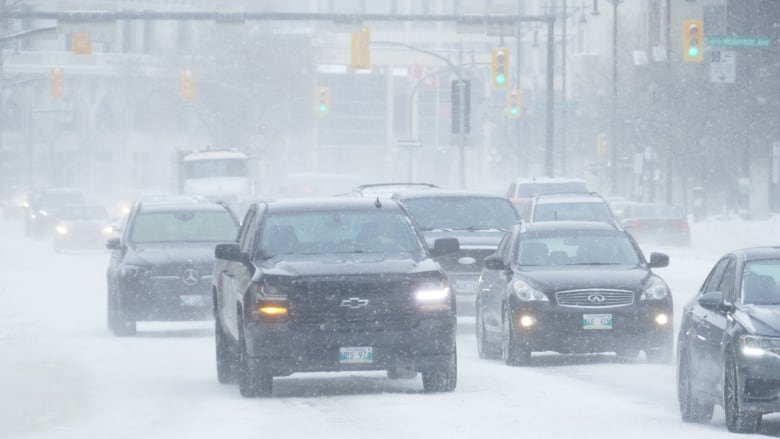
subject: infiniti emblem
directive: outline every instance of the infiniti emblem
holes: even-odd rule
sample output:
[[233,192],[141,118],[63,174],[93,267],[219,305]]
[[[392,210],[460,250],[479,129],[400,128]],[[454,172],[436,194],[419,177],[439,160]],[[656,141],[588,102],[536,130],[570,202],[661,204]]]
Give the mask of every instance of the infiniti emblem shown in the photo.
[[348,298],[350,299],[345,299],[341,301],[340,306],[352,309],[356,309],[367,306],[369,301],[367,299],[353,298]]
[[604,302],[605,300],[605,296],[601,294],[592,294],[587,297],[588,301],[592,303],[599,304]]
[[199,273],[195,269],[189,268],[182,273],[181,278],[182,282],[186,285],[191,287],[199,283],[200,279]]

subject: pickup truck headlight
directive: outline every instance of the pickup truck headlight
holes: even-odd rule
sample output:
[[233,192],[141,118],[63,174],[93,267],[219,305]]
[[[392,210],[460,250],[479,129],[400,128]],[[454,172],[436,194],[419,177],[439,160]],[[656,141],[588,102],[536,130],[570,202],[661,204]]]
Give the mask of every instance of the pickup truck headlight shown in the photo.
[[451,301],[449,284],[445,281],[433,281],[431,282],[425,282],[418,285],[414,292],[414,296],[415,300],[422,310],[449,310]]
[[526,302],[536,301],[545,302],[549,302],[549,298],[542,292],[536,289],[531,286],[526,282],[522,280],[516,280],[512,285],[514,292],[515,296],[520,300]]
[[62,235],[67,235],[69,232],[67,227],[63,225],[58,225],[56,228],[56,230],[57,234]]
[[263,282],[255,282],[250,285],[249,290],[251,294],[251,300],[253,303],[246,305],[251,306],[251,314],[254,318],[277,319],[282,318],[287,316],[289,311],[287,297],[279,287]]
[[666,284],[660,279],[653,277],[649,285],[642,293],[639,300],[658,300],[666,298],[669,294],[669,290]]
[[774,337],[768,337],[752,335],[742,335],[739,340],[740,349],[743,355],[750,357],[759,357],[769,355],[780,356],[780,338]]

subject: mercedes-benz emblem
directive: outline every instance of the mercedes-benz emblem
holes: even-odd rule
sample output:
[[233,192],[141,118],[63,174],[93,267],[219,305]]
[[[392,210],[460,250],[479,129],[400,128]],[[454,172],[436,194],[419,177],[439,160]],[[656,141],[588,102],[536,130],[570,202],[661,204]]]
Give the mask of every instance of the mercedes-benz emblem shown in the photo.
[[353,298],[343,299],[340,304],[340,306],[352,309],[356,309],[367,306],[369,301],[367,299]]
[[200,279],[199,273],[195,269],[189,268],[182,273],[181,278],[182,282],[186,285],[191,287],[199,283]]
[[587,297],[588,301],[592,303],[597,304],[603,303],[606,299],[604,295],[600,294],[592,294]]

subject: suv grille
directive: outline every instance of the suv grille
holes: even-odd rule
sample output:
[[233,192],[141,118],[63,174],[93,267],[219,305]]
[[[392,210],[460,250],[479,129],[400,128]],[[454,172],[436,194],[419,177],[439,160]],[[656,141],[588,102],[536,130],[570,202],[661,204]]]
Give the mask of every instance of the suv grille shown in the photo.
[[616,307],[629,306],[634,303],[634,292],[627,290],[585,289],[587,290],[574,290],[557,292],[555,295],[557,303],[561,306],[566,307],[589,308],[611,308]]

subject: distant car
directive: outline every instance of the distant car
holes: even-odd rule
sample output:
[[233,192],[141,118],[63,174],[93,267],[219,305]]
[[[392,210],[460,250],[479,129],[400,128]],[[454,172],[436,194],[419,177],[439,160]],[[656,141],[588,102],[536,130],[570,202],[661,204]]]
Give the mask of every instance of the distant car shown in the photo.
[[212,318],[211,283],[214,259],[214,249],[217,243],[234,240],[239,226],[237,218],[226,204],[188,197],[174,199],[137,202],[125,221],[121,237],[108,240],[107,247],[112,251],[107,272],[107,306],[108,326],[116,336],[128,336],[136,334],[136,321],[166,321],[207,320]]
[[617,221],[605,199],[597,193],[557,193],[555,194],[540,194],[533,196],[525,207],[523,215],[523,221],[527,222],[550,221],[595,221],[612,223]]
[[374,184],[363,184],[353,189],[351,194],[355,196],[366,197],[374,197],[387,198],[392,197],[393,194],[400,192],[422,190],[439,189],[439,187],[433,184],[427,183],[378,183]]
[[681,208],[667,204],[657,203],[631,203],[624,208],[621,217],[621,224],[628,231],[641,243],[650,242],[669,245],[686,246],[690,244],[691,236],[689,225],[685,215]]
[[28,199],[28,193],[17,191],[12,193],[2,201],[2,205],[3,217],[7,219],[20,219],[24,218],[29,206]]
[[519,212],[523,211],[526,204],[532,196],[537,194],[558,193],[590,192],[584,179],[556,177],[556,178],[543,177],[537,178],[519,178],[512,181],[507,188],[505,195],[516,207]]
[[81,190],[73,188],[51,188],[38,192],[33,192],[28,199],[28,205],[25,226],[25,235],[28,236],[40,237],[49,236],[54,233],[58,213],[64,207],[68,205],[82,205],[86,203],[86,198],[84,194]]
[[456,330],[455,304],[446,275],[432,257],[457,250],[458,242],[451,238],[438,239],[429,248],[405,211],[394,201],[336,197],[330,198],[283,200],[251,205],[245,217],[237,240],[217,246],[213,280],[217,377],[221,384],[238,380],[240,394],[246,398],[272,395],[274,377],[300,372],[331,371],[386,370],[389,378],[412,377],[420,371],[425,392],[453,392],[457,382]]
[[615,352],[620,356],[635,358],[642,350],[650,362],[669,362],[673,353],[673,301],[669,286],[651,269],[668,265],[668,255],[653,252],[648,263],[638,246],[627,233],[614,224],[594,222],[568,222],[560,221],[516,224],[505,236],[496,253],[485,259],[478,289],[476,327],[478,353],[481,358],[502,357],[507,365],[528,365],[534,351],[549,351],[575,353]]
[[457,299],[458,315],[474,315],[474,301],[483,259],[494,252],[505,231],[519,220],[519,215],[508,200],[500,195],[481,192],[433,190],[398,192],[393,198],[401,202],[421,231],[430,245],[438,238],[447,237],[457,238],[460,243],[459,252],[439,256],[437,260],[447,272]]
[[105,243],[111,236],[113,232],[108,214],[105,208],[99,205],[69,205],[62,208],[57,215],[57,220],[53,242],[54,251],[69,249],[105,249]]
[[780,295],[780,247],[739,249],[724,255],[714,266],[694,298],[684,306],[677,344],[677,389],[681,418],[687,422],[707,422],[712,418],[714,405],[721,405],[725,412],[726,425],[729,431],[743,433],[757,432],[764,414],[780,412]]

